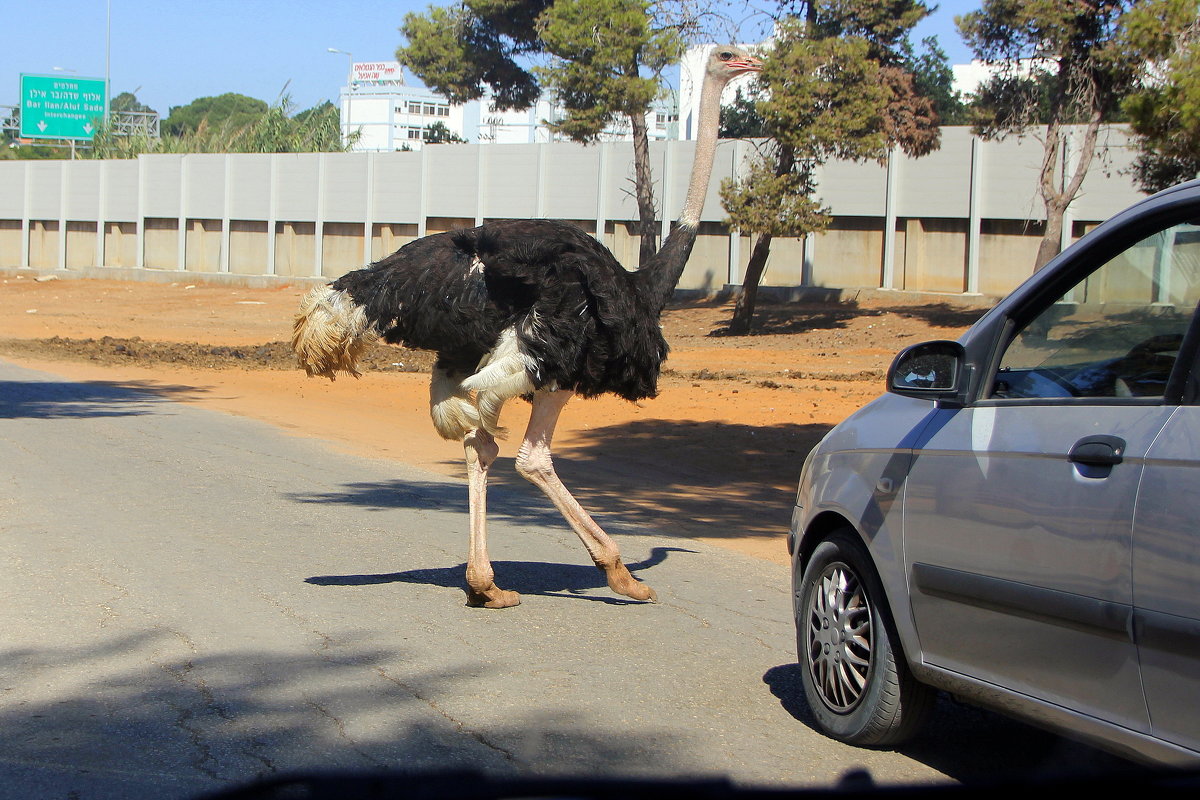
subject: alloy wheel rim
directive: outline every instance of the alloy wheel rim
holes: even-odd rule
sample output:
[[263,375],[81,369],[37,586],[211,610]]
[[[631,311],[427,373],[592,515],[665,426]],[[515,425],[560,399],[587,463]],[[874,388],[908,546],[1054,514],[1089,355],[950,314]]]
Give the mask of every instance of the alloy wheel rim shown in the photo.
[[848,713],[858,705],[866,688],[871,668],[871,650],[873,631],[872,611],[858,576],[843,563],[835,563],[827,566],[817,579],[809,600],[807,632],[808,666],[812,680],[826,706],[836,713]]

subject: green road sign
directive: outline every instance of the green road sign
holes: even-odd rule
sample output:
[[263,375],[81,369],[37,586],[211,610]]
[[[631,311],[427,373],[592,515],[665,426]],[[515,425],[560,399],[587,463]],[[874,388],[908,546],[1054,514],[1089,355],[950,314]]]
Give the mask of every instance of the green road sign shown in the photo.
[[106,86],[104,79],[22,74],[20,78],[21,88],[20,137],[25,138],[78,139],[89,140],[93,137],[97,124],[103,119],[105,110]]

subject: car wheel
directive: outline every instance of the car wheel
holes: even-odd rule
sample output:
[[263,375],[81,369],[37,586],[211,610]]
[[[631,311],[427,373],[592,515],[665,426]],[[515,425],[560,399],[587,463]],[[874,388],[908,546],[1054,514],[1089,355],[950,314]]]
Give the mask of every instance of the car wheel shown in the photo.
[[864,547],[853,534],[843,530],[834,532],[818,544],[809,559],[797,590],[796,621],[802,687],[819,728],[834,738],[860,746],[893,746],[911,737],[927,719],[937,693],[914,679],[908,670],[885,600],[880,581]]

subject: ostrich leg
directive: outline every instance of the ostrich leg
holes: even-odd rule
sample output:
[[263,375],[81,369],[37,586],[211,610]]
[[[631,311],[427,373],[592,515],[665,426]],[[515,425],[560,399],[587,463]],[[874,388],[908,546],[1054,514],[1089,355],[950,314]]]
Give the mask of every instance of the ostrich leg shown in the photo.
[[463,440],[468,474],[469,494],[470,538],[466,575],[468,587],[467,605],[491,608],[503,608],[518,605],[521,598],[517,592],[499,589],[494,582],[494,572],[488,555],[486,543],[486,495],[488,470],[498,454],[498,448],[493,437],[482,429],[475,429],[466,435]]
[[539,392],[534,395],[530,420],[516,460],[516,466],[519,473],[536,486],[552,501],[581,540],[595,563],[605,574],[610,588],[617,593],[637,600],[657,602],[657,596],[653,589],[635,579],[621,560],[617,545],[578,503],[559,479],[553,467],[550,447],[556,423],[562,409],[573,395],[570,391]]

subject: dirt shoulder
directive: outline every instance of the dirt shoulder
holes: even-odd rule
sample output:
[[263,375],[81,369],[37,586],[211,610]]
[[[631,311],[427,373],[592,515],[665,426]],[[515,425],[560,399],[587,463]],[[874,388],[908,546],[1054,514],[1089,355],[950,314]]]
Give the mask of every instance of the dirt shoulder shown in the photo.
[[[764,305],[755,336],[722,336],[732,310],[728,304],[704,302],[673,307],[664,314],[663,327],[672,349],[657,398],[636,404],[609,397],[571,401],[559,424],[555,442],[558,471],[583,504],[616,533],[636,533],[638,524],[664,534],[701,539],[786,564],[784,544],[796,479],[805,454],[831,426],[879,394],[885,368],[899,347],[927,339],[957,337],[984,309],[944,303],[905,306],[874,299],[860,303]],[[0,275],[0,357],[74,379],[119,384],[275,424],[291,434],[318,437],[352,453],[407,462],[448,476],[463,477],[461,446],[439,439],[428,419],[428,353],[381,345],[372,352],[363,378],[332,381],[305,378],[285,344],[303,286],[258,289],[185,282],[166,283],[34,278]],[[502,442],[496,485],[523,484],[510,467],[515,441]],[[528,417],[528,404],[514,401],[501,419],[517,439]]]

